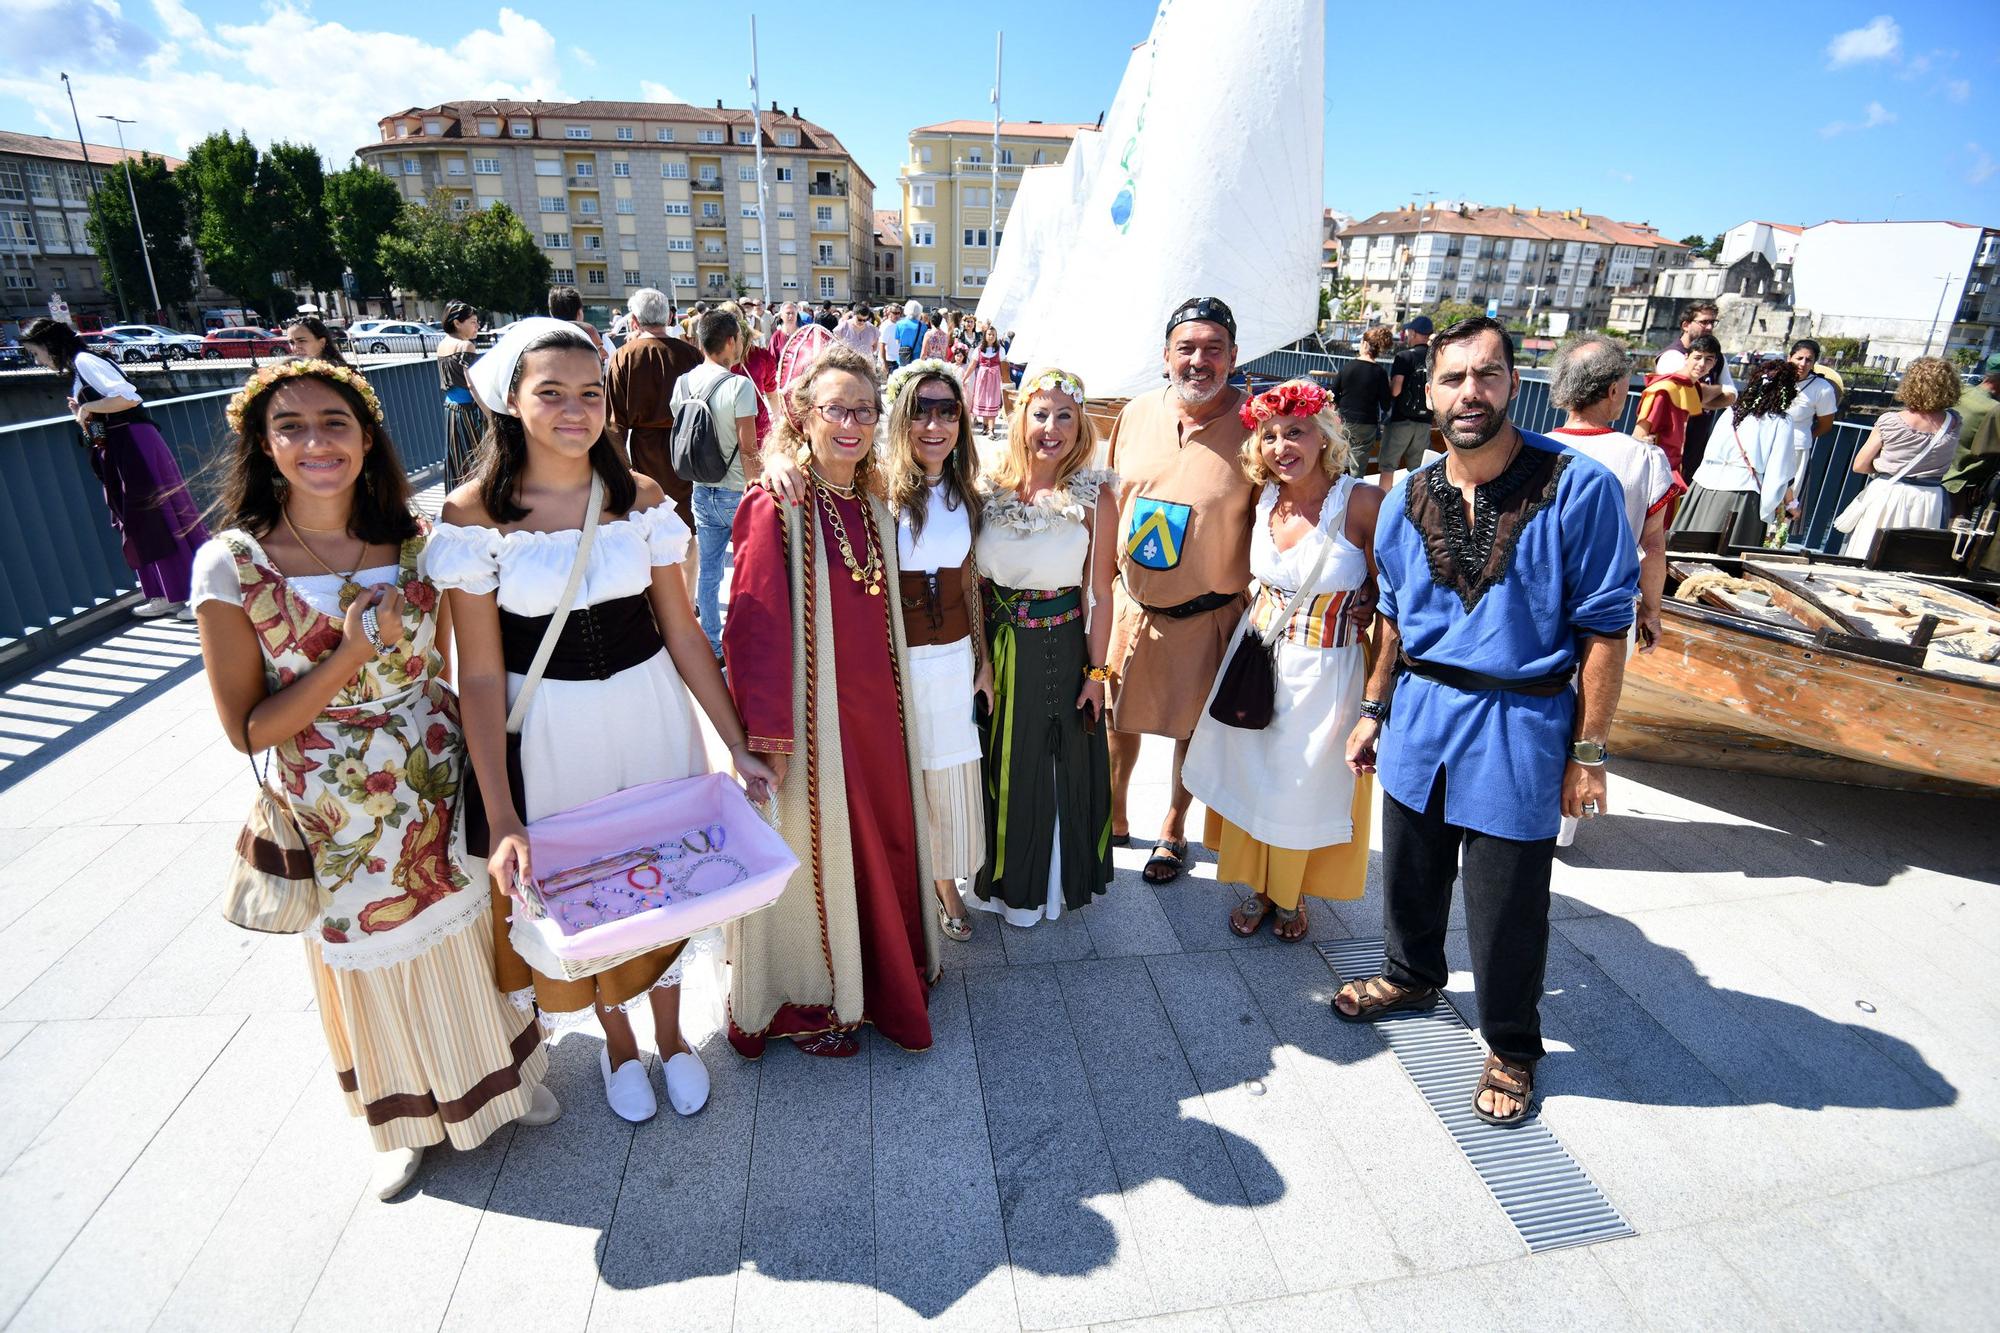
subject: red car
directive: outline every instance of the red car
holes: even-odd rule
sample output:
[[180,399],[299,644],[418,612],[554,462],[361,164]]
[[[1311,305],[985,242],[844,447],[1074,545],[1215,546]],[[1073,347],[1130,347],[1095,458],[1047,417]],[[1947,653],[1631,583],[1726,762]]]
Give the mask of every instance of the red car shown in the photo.
[[204,359],[270,357],[286,355],[290,350],[288,341],[282,336],[261,328],[253,327],[226,327],[210,331],[202,340],[201,355]]

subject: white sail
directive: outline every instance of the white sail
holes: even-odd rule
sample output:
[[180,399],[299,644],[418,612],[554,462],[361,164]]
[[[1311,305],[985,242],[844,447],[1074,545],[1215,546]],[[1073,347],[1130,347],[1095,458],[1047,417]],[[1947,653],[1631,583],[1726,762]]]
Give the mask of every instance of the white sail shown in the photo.
[[994,267],[981,292],[975,316],[1005,333],[1018,330],[1032,293],[1043,279],[1043,259],[1054,255],[1056,227],[1062,221],[1067,207],[1066,162],[1025,167],[1006,217],[1004,233]]
[[1009,283],[1019,292],[1014,298],[1015,321],[1001,324],[1003,331],[1012,328],[1016,334],[1009,358],[1024,363],[1032,359],[1038,329],[1048,325],[1038,314],[1056,292],[1064,290],[1064,274],[1076,251],[1069,243],[1076,234],[1104,153],[1105,137],[1097,129],[1079,132],[1062,161],[1049,169],[1053,174],[1030,202],[1035,211],[1017,249],[1015,238],[1016,216],[1010,212],[999,258],[1004,265],[1012,252],[1020,257],[1015,261],[1022,278]]
[[[1093,397],[1127,396],[1159,385],[1165,317],[1182,301],[1197,294],[1221,297],[1237,315],[1239,363],[1288,344],[1315,327],[1322,242],[1324,83],[1324,10],[1318,0],[1163,0],[1147,43],[1136,51],[1098,138],[1103,148],[1083,170],[1078,207],[1055,225],[1054,252],[1041,255],[1011,360],[1060,365],[1081,376]],[[1010,221],[1001,254],[1013,248],[1015,227]]]

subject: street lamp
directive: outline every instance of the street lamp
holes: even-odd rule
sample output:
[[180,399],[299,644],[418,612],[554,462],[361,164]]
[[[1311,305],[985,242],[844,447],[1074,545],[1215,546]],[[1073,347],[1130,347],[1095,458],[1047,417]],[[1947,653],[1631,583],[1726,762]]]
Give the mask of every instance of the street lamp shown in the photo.
[[151,263],[145,233],[134,186],[130,160],[123,144],[122,125],[137,121],[110,115],[101,115],[97,118],[109,120],[115,124],[128,187],[128,194],[133,208],[139,245],[144,263],[154,304],[152,312],[157,320],[163,313]]
[[[1942,285],[1936,309],[1928,331],[1922,355],[1926,357],[1930,356],[1932,343],[1936,336],[1939,322],[1953,281],[1956,275],[1948,273],[1939,277]],[[1950,328],[1948,324],[1945,335],[1945,347],[1949,348]]]
[[[65,72],[60,74],[72,110],[73,122],[76,126],[78,145],[84,164],[83,171],[87,191],[94,192],[97,185],[88,148],[85,142],[76,107],[72,83]],[[112,288],[119,307],[121,322],[128,316],[115,262],[108,252],[105,257],[105,264],[111,279]]]
[[1406,308],[1399,312],[1399,320],[1406,323],[1411,313],[1407,307],[1412,303],[1414,276],[1418,245],[1424,234],[1425,220],[1431,211],[1431,201],[1438,195],[1435,190],[1412,191],[1413,198],[1420,193],[1425,201],[1419,216],[1419,225],[1412,243],[1409,257],[1406,262],[1403,304]]

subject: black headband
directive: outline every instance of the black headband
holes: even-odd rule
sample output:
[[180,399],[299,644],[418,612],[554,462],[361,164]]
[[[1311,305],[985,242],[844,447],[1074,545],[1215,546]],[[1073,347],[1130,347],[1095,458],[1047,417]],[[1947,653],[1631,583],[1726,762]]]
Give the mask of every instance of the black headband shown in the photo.
[[1166,327],[1166,335],[1170,337],[1174,329],[1183,323],[1197,321],[1217,323],[1226,329],[1232,342],[1236,339],[1236,322],[1229,306],[1217,297],[1198,297],[1187,300],[1172,313]]

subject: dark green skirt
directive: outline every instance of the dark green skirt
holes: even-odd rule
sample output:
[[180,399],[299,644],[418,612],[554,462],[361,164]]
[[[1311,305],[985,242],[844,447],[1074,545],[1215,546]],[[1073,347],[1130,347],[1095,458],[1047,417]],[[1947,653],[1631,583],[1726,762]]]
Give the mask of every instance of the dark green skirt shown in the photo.
[[[1052,861],[1060,841],[1060,888],[1063,910],[1077,909],[1104,892],[1110,881],[1110,772],[1104,721],[1100,715],[1088,729],[1075,701],[1084,686],[1088,646],[1082,616],[1051,625],[1016,624],[1008,611],[1019,594],[991,586],[986,591],[988,641],[995,677],[995,709],[981,724],[987,859],[972,888],[981,905],[1022,925],[1048,914]],[[1031,619],[1058,619],[1079,606],[1081,591],[1069,590],[1059,598],[1034,602]]]

